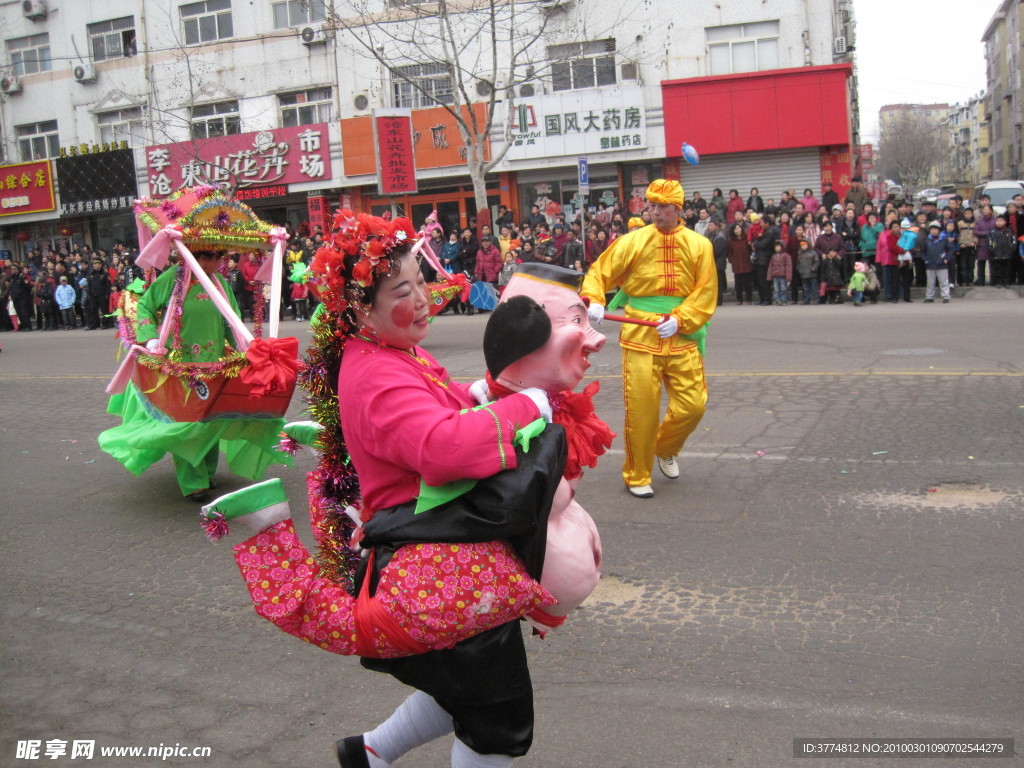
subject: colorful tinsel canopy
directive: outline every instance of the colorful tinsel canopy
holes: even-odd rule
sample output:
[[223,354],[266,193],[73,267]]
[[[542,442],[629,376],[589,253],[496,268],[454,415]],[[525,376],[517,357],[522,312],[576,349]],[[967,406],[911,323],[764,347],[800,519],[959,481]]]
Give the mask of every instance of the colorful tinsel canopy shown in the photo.
[[181,228],[185,245],[192,250],[202,249],[262,251],[271,247],[271,225],[258,218],[251,208],[240,202],[227,197],[222,190],[210,185],[191,188],[183,188],[163,200],[140,199],[135,202],[134,210],[138,219],[155,234],[169,225]]

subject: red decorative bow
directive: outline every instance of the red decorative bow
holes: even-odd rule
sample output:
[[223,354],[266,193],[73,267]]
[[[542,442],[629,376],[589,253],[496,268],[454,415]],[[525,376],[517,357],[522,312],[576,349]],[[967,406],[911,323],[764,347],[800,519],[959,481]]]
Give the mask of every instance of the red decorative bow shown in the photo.
[[241,381],[250,387],[249,397],[254,398],[285,392],[294,384],[300,364],[298,357],[298,339],[293,337],[274,339],[254,339],[246,351],[246,356],[250,364],[240,372]]

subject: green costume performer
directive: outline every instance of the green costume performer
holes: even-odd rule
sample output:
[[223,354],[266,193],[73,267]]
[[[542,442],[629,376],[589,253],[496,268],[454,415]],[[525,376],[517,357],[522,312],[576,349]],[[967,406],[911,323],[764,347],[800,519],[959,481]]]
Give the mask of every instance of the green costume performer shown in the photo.
[[[107,411],[121,416],[122,424],[99,435],[99,446],[137,476],[170,452],[173,458],[177,480],[183,495],[198,502],[208,500],[208,490],[216,485],[214,478],[220,450],[224,450],[231,472],[254,481],[261,480],[270,463],[292,464],[290,457],[275,448],[284,425],[284,418],[224,418],[201,422],[175,422],[155,408],[132,383],[122,393],[111,397]],[[169,358],[177,362],[216,362],[225,355],[225,341],[234,348],[235,340],[230,328],[201,284],[193,278],[182,301],[179,338],[168,338]],[[138,302],[136,337],[140,345],[160,336],[160,315],[167,306],[182,270],[172,268],[160,275]],[[236,315],[241,313],[224,277],[211,268],[207,273],[222,290]],[[219,254],[195,252],[205,268]]]

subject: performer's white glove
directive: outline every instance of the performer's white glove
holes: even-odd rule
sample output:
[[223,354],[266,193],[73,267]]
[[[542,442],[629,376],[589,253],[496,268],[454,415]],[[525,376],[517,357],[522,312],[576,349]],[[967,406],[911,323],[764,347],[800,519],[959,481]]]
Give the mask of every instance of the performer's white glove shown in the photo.
[[669,338],[675,335],[679,329],[679,324],[677,319],[673,316],[669,316],[666,320],[656,327],[657,332],[661,338]]
[[492,400],[488,385],[485,379],[480,379],[471,384],[468,389],[469,393],[479,404],[484,405]]
[[602,324],[605,313],[605,307],[592,301],[588,307],[587,311],[588,317],[592,325],[599,326]]
[[549,423],[552,421],[552,412],[547,393],[542,389],[535,387],[531,387],[523,390],[519,393],[527,396],[535,403],[543,418]]
[[147,350],[154,355],[165,355],[167,351],[166,348],[161,347],[159,338],[154,338],[147,341],[145,345]]

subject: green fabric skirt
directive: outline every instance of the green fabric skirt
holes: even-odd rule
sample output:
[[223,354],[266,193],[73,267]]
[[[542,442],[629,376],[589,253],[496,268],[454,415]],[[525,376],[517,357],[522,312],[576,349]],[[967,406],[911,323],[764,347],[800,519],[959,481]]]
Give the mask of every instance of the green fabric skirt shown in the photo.
[[98,439],[100,448],[112,456],[137,477],[168,453],[196,467],[200,466],[208,452],[218,447],[225,454],[231,473],[255,481],[262,480],[267,467],[273,463],[292,466],[292,457],[276,449],[285,423],[284,418],[252,419],[234,418],[213,420],[206,422],[172,422],[154,409],[130,382],[124,393],[112,396],[108,404],[107,412],[122,417],[122,424],[102,432]]

